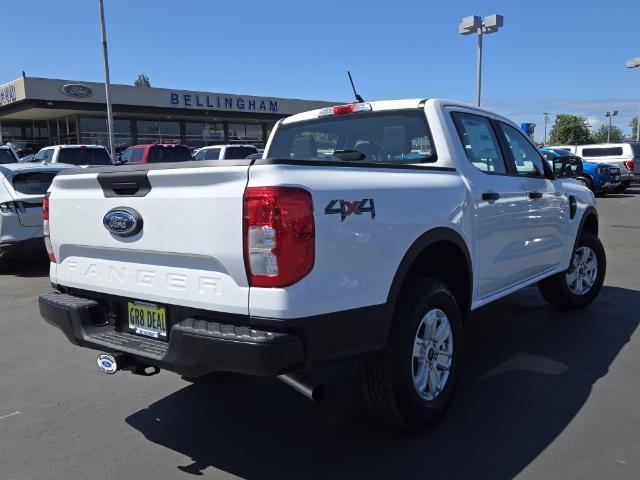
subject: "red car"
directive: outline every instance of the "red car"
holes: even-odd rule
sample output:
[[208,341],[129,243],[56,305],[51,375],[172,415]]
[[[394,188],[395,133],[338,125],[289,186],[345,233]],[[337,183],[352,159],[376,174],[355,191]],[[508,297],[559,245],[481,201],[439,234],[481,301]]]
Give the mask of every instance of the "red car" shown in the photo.
[[137,145],[129,147],[121,154],[120,161],[127,164],[148,163],[163,163],[193,161],[189,148],[185,145],[177,144],[145,144],[143,145]]

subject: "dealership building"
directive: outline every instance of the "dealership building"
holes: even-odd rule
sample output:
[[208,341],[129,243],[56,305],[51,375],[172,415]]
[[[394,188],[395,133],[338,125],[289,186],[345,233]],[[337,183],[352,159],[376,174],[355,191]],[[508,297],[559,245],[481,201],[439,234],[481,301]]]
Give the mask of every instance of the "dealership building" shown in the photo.
[[[114,117],[115,144],[118,149],[134,144],[157,143],[182,143],[193,147],[227,143],[249,143],[260,147],[264,145],[273,126],[278,119],[307,110],[325,107],[334,103],[318,101],[158,88],[113,84],[110,91]],[[106,116],[105,85],[100,83],[29,77],[24,76],[0,86],[0,144],[8,143],[28,145],[34,150],[47,145],[66,144],[109,144]]]

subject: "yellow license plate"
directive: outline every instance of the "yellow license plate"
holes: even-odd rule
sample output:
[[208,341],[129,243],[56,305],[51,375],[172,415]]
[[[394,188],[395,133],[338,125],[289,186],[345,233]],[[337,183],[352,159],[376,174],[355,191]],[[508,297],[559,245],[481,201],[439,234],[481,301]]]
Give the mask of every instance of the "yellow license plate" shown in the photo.
[[137,334],[149,337],[166,339],[167,333],[166,309],[150,303],[135,301],[128,301],[128,316],[129,328],[133,330]]

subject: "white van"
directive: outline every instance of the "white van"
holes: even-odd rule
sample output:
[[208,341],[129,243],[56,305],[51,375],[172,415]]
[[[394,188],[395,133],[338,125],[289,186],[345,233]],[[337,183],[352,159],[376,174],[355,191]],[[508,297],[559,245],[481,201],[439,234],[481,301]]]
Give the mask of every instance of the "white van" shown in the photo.
[[597,163],[603,163],[614,164],[620,168],[621,180],[621,185],[615,192],[620,193],[627,189],[632,182],[640,181],[640,142],[632,142],[630,143],[614,143],[602,144],[580,145],[576,147],[576,155],[581,157],[586,161]]

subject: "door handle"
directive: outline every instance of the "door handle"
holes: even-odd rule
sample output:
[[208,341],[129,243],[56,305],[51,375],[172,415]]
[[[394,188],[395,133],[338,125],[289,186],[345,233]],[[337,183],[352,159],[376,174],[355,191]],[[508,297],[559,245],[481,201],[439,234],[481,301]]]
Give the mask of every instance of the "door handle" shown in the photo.
[[500,193],[496,192],[485,192],[481,195],[482,200],[489,201],[495,201],[499,199],[500,199]]
[[542,198],[543,194],[540,192],[530,192],[529,194],[529,198],[532,199],[538,199]]

